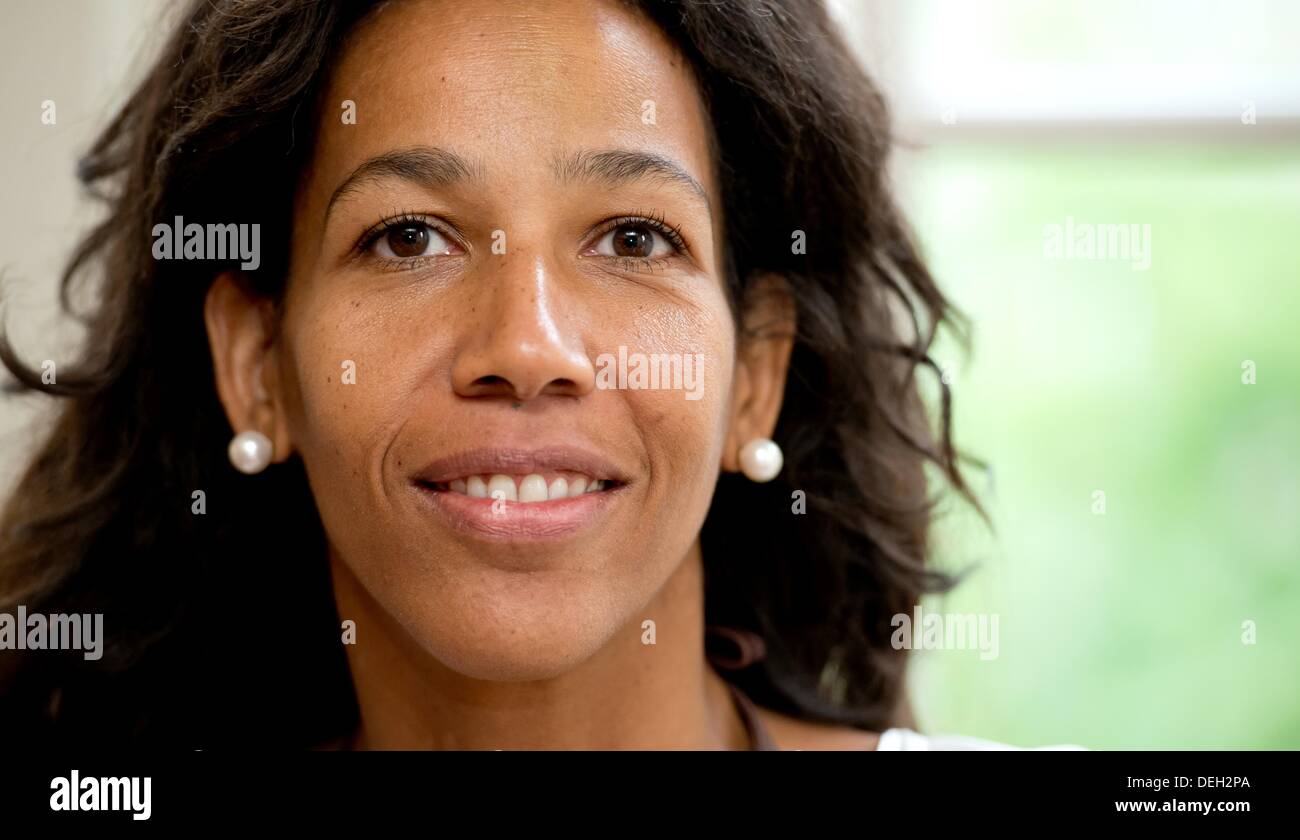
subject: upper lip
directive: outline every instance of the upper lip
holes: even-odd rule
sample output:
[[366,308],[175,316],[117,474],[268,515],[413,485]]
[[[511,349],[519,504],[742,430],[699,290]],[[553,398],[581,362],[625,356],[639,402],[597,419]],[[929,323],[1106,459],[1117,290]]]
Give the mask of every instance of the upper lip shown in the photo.
[[413,479],[418,482],[434,484],[475,475],[523,475],[553,471],[568,471],[582,474],[591,479],[601,479],[622,483],[629,481],[628,474],[609,460],[592,450],[571,446],[548,446],[540,448],[481,448],[463,451],[435,459],[414,473]]

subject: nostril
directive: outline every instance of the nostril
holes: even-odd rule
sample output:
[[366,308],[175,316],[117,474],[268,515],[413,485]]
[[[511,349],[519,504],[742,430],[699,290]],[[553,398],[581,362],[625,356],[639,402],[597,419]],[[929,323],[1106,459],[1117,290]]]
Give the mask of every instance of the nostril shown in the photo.
[[469,386],[469,393],[476,396],[511,396],[518,399],[530,399],[539,393],[550,394],[572,394],[580,390],[577,381],[571,378],[558,378],[550,380],[537,392],[525,387],[525,383],[518,383],[506,377],[498,375],[484,375],[473,380]]

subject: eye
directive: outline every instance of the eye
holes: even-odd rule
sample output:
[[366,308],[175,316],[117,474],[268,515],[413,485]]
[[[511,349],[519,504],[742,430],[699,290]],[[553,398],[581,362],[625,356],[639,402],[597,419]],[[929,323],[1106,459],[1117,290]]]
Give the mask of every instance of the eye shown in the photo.
[[428,223],[418,220],[395,220],[376,233],[370,245],[378,257],[391,260],[405,260],[438,255],[449,255],[455,252],[455,246],[449,239]]
[[679,249],[666,234],[647,222],[625,222],[617,225],[601,237],[595,248],[595,253],[602,256],[607,256],[640,259],[668,257]]

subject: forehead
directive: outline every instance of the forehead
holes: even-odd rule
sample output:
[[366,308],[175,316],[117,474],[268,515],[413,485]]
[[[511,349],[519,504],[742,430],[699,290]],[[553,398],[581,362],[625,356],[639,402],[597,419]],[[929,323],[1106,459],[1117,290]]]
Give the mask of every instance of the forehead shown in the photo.
[[[482,164],[489,179],[519,175],[531,160],[540,166],[578,149],[633,148],[678,160],[713,194],[714,187],[708,140],[708,118],[688,63],[655,24],[616,0],[558,0],[543,3],[509,0],[393,0],[382,5],[350,35],[328,86],[313,171],[327,180],[336,181],[364,160],[395,148],[435,144]],[[356,104],[356,124],[342,124],[338,114],[347,99]]]

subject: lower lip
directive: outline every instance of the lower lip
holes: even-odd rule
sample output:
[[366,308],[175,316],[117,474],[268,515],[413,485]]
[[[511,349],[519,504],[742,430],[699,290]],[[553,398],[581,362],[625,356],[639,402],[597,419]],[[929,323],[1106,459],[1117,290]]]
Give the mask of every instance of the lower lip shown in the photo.
[[415,489],[422,499],[444,518],[453,529],[476,537],[505,541],[536,540],[553,540],[571,536],[594,524],[611,506],[621,494],[623,486],[552,501],[528,503],[505,501],[500,504],[494,498],[478,498],[447,490],[437,490],[421,485],[414,485]]

